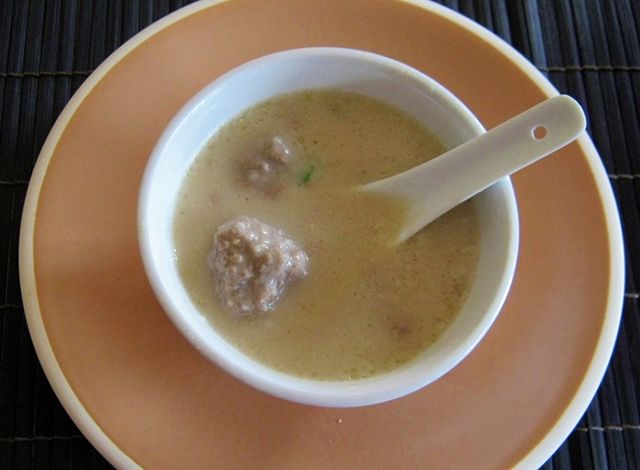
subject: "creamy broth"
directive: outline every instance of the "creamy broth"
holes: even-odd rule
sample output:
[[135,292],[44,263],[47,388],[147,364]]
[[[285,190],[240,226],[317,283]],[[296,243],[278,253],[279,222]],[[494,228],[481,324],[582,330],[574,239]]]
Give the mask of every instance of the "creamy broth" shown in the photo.
[[[445,151],[443,147],[429,131],[405,114],[381,102],[355,94],[326,90],[316,90],[283,95],[255,106],[220,129],[195,160],[183,184],[175,216],[175,248],[180,274],[191,298],[219,333],[248,355],[273,368],[299,376],[324,380],[358,379],[384,372],[409,362],[434,342],[451,322],[466,299],[478,263],[479,231],[472,199],[444,215],[403,244],[393,247],[390,242],[407,214],[400,201],[377,195],[356,192],[356,186],[404,171]],[[291,285],[272,311],[243,317],[232,316],[220,304],[207,262],[216,229],[228,220],[244,214],[284,230],[307,253],[309,264],[307,277]],[[267,142],[275,136],[283,136],[291,143],[293,159],[274,187],[267,191],[244,184],[239,171],[241,160],[255,149],[256,142]]]

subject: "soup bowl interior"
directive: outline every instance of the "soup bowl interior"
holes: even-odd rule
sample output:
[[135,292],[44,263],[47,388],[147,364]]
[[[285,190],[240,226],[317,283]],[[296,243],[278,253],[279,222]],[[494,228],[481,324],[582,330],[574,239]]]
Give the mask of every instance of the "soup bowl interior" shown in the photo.
[[259,389],[276,396],[301,403],[324,406],[362,406],[390,400],[410,393],[436,380],[460,362],[481,339],[497,316],[507,294],[515,268],[518,239],[518,224],[515,197],[509,178],[505,178],[475,197],[474,202],[480,222],[480,254],[475,278],[465,304],[444,334],[415,360],[395,370],[366,379],[334,382],[305,379],[276,371],[247,356],[223,338],[195,306],[181,280],[175,256],[173,235],[174,213],[180,190],[188,169],[204,146],[220,127],[251,106],[279,94],[310,89],[327,88],[355,92],[376,98],[403,110],[429,128],[448,149],[484,132],[482,125],[458,99],[436,82],[415,70],[396,61],[367,52],[335,48],[308,48],[277,53],[247,63],[215,80],[189,101],[169,124],[156,145],[148,162],[141,186],[138,213],[139,244],[145,270],[155,294],[173,323],[200,352],[234,376]]

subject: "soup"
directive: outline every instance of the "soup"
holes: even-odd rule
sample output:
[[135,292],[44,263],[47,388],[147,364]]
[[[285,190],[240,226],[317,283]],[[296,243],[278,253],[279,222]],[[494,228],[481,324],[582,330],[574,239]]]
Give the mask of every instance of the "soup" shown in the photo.
[[[439,338],[464,304],[474,277],[478,257],[479,231],[473,200],[461,204],[400,245],[390,243],[405,220],[407,210],[400,200],[357,190],[357,186],[402,172],[446,151],[435,136],[408,115],[382,102],[361,95],[333,90],[313,90],[282,95],[254,106],[218,130],[195,159],[183,183],[176,209],[174,231],[176,258],[182,280],[193,301],[216,330],[239,349],[265,365],[296,376],[322,380],[347,380],[365,378],[394,369],[417,357]],[[280,296],[259,311],[246,310],[247,315],[237,315],[222,302],[210,260],[217,231],[238,217],[267,224],[305,253],[305,272],[288,284]],[[267,153],[268,161],[255,157]]]

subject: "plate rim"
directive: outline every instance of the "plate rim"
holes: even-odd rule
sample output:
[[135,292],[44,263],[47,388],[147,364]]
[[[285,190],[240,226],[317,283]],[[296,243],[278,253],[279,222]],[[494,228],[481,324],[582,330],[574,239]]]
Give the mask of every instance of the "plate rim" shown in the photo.
[[[40,193],[45,180],[48,167],[62,135],[77,110],[95,87],[123,58],[153,36],[173,24],[201,11],[230,0],[203,0],[176,10],[140,31],[111,53],[82,84],[62,110],[46,139],[35,164],[25,198],[19,236],[19,273],[25,316],[37,356],[56,395],[67,412],[86,438],[116,468],[134,469],[143,468],[116,445],[92,418],[68,382],[53,352],[41,315],[35,273],[33,236]],[[556,451],[569,435],[595,396],[610,361],[617,337],[624,298],[624,243],[618,209],[604,165],[590,137],[585,133],[577,140],[585,156],[602,205],[607,230],[609,254],[609,287],[602,327],[589,367],[562,414],[541,440],[516,464],[515,468],[539,468]],[[399,0],[441,16],[470,32],[503,54],[507,60],[518,66],[549,97],[559,92],[536,67],[503,39],[462,14],[428,0]]]

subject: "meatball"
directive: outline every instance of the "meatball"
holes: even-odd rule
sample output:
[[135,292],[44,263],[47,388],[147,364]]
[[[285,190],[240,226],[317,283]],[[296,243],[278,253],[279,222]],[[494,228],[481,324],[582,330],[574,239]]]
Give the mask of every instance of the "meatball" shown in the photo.
[[273,192],[277,182],[278,175],[284,171],[292,161],[293,153],[291,145],[287,143],[283,137],[279,136],[275,136],[271,140],[264,148],[249,157],[245,162],[243,169],[243,175],[246,182],[251,186]]
[[208,259],[208,264],[214,275],[217,293],[224,307],[231,313],[238,316],[244,316],[271,310],[284,293],[290,283],[306,276],[308,268],[308,259],[306,253],[281,230],[266,224],[254,218],[242,216],[220,225],[215,235],[213,249]]

